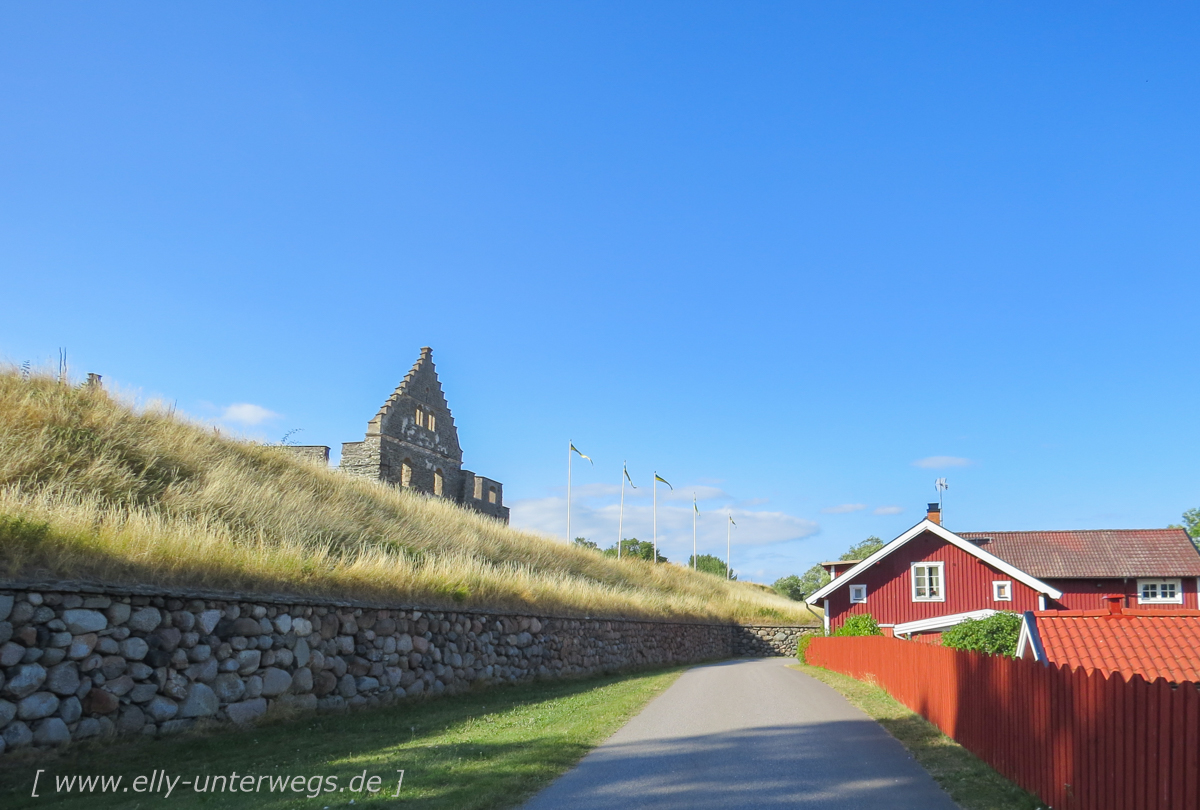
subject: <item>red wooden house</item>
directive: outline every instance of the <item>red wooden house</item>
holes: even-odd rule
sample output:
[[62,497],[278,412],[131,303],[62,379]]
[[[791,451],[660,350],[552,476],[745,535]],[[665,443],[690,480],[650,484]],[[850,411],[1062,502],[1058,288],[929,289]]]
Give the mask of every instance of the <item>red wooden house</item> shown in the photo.
[[1128,606],[1144,609],[1197,609],[1200,580],[1200,555],[1183,529],[1028,532],[952,532],[941,525],[939,507],[932,503],[927,518],[848,570],[831,570],[834,580],[808,597],[808,604],[823,604],[827,631],[840,626],[850,614],[870,613],[888,635],[932,637],[968,618],[980,618],[1001,610],[1017,612],[1054,609],[1099,610],[1105,595],[1122,594]]

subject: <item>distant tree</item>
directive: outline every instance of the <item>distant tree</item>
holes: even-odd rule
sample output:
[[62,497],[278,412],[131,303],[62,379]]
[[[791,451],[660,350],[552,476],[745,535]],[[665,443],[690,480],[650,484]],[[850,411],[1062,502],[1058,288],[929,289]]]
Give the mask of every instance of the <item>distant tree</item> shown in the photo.
[[[820,564],[816,564],[799,576],[791,575],[776,581],[774,587],[781,595],[800,601],[803,597],[791,595],[792,593],[810,595],[830,582],[831,578],[827,570]],[[843,561],[854,560],[861,560],[883,547],[885,543],[877,536],[871,536],[852,546],[838,558]]]
[[1182,516],[1183,525],[1177,524],[1171,524],[1169,528],[1183,528],[1188,534],[1199,550],[1200,548],[1200,508],[1195,508],[1185,511]]
[[884,634],[871,614],[857,614],[849,616],[842,625],[831,633],[832,636],[880,636]]
[[[655,560],[654,544],[650,541],[640,541],[636,538],[628,538],[621,541],[621,557],[635,557],[650,561]],[[603,551],[604,556],[616,558],[618,553],[617,545],[615,544]],[[666,557],[659,553],[656,558],[659,563],[669,562]]]
[[810,595],[820,588],[823,587],[831,581],[829,573],[819,564],[813,566],[801,575],[799,576],[800,584],[800,588],[806,595]]
[[572,544],[578,547],[583,548],[588,550],[599,551],[598,544],[583,537],[575,537]]
[[[694,559],[696,570],[726,578],[728,571],[725,561],[713,555],[703,554],[695,558],[690,556],[688,560],[688,568],[692,567]],[[736,572],[727,577],[731,580],[737,580]]]
[[1017,613],[999,612],[984,619],[965,621],[942,633],[942,645],[953,649],[980,652],[990,655],[999,655],[1015,657],[1020,632],[1021,620]]
[[802,601],[807,594],[812,592],[805,590],[803,580],[798,576],[793,574],[780,578],[773,583],[772,588],[778,593],[786,598],[796,601]]
[[868,538],[850,547],[847,552],[840,556],[839,560],[862,560],[884,547],[885,543],[877,536],[869,536]]

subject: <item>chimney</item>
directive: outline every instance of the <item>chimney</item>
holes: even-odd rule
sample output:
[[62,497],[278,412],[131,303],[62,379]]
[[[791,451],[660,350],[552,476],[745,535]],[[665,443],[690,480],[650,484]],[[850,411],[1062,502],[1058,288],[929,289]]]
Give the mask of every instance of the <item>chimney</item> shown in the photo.
[[1123,604],[1125,597],[1119,594],[1110,594],[1103,596],[1103,599],[1108,602],[1109,614],[1115,616],[1123,614]]
[[102,388],[101,380],[102,378],[100,374],[94,373],[88,373],[86,384],[87,387],[93,389],[98,389]]
[[936,503],[928,503],[927,519],[931,522],[941,526],[941,511],[940,504]]

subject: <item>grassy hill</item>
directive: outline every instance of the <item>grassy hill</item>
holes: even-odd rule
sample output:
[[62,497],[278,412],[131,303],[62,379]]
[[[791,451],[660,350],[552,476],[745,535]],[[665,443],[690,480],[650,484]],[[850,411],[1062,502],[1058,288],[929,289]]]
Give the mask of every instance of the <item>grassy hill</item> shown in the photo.
[[223,437],[214,430],[153,409],[139,412],[102,391],[65,385],[43,375],[25,379],[12,371],[0,371],[0,576],[11,578],[58,578],[346,597],[454,607],[492,607],[561,614],[781,623],[816,621],[804,606],[761,589],[669,564],[655,565],[636,559],[618,561],[538,535],[519,531],[439,499],[417,495],[298,461],[282,450]]

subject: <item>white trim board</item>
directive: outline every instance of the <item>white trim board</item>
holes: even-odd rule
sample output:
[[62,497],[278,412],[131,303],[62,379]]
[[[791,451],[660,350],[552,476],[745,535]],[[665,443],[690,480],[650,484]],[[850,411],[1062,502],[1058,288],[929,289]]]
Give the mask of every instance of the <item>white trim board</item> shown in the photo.
[[938,524],[924,519],[854,567],[809,596],[806,600],[809,604],[814,604],[848,582],[852,581],[851,575],[858,575],[866,571],[878,561],[898,550],[909,542],[927,531],[1019,581],[1041,594],[1045,594],[1056,600],[1061,598],[1062,592],[956,535]]
[[955,614],[951,614],[927,619],[913,621],[894,625],[893,632],[896,636],[924,632],[933,632],[955,626],[965,621],[988,618],[999,611],[990,608]]
[[1019,659],[1024,657],[1027,647],[1031,652],[1034,660],[1046,664],[1047,660],[1040,638],[1040,633],[1037,628],[1037,617],[1031,612],[1025,612],[1022,616],[1019,635],[1015,657]]

